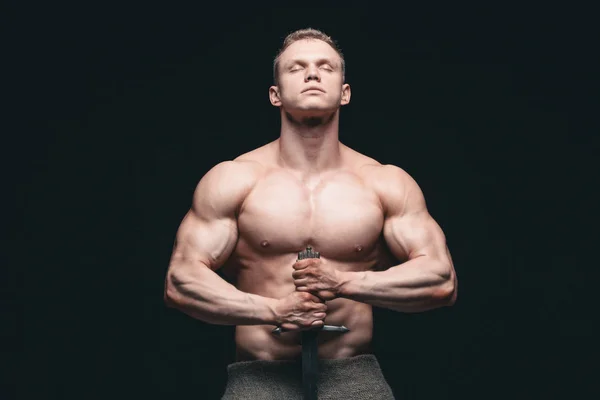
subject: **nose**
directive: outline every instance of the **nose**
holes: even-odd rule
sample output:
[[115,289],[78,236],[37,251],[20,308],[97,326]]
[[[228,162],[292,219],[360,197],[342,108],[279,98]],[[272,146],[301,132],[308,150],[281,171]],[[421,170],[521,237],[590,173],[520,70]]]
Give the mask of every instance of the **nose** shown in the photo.
[[311,67],[307,68],[307,72],[305,76],[305,80],[306,82],[311,81],[315,81],[320,82],[320,77],[317,66],[309,66]]

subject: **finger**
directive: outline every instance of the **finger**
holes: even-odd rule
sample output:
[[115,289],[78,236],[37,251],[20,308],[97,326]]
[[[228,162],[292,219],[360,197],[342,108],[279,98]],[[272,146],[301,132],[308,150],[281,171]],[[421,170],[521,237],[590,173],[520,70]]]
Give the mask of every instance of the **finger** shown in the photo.
[[302,289],[303,292],[307,292],[313,295],[315,300],[314,301],[315,310],[318,310],[320,306],[325,304],[326,298],[322,297],[320,292],[308,286],[308,287]]
[[295,279],[299,279],[303,277],[305,275],[305,271],[301,270],[297,270],[292,273],[292,277]]
[[304,260],[300,260],[302,261],[298,261],[293,264],[293,268],[296,270],[300,270],[305,268],[310,264]]
[[308,279],[304,278],[300,279],[296,279],[295,278],[294,283],[296,287],[303,286],[308,286]]
[[[308,287],[306,286],[298,286],[296,289],[297,291],[308,292]],[[316,300],[317,299],[315,295]],[[313,301],[315,301],[314,299]]]
[[308,291],[308,288],[305,288],[301,291],[305,292],[309,292],[308,293],[310,296],[309,301],[310,299],[313,303],[314,310],[318,310],[325,311],[326,309],[326,305],[325,308],[320,308],[325,305],[324,304],[321,299]]
[[318,294],[319,297],[324,298],[331,299],[335,297],[335,294],[332,292],[328,290],[320,290]]
[[320,319],[321,319],[325,318],[326,314],[327,313],[322,312],[318,312],[314,314],[314,317]]
[[289,323],[283,323],[281,326],[281,328],[282,332],[286,332],[291,331],[298,330],[299,327],[297,325]]

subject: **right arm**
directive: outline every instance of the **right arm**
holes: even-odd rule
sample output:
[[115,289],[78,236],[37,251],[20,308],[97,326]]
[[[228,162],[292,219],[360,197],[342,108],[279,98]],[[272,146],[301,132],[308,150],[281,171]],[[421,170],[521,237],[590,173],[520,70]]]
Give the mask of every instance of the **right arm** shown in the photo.
[[277,325],[274,307],[277,300],[240,291],[234,286],[224,280],[215,272],[229,257],[237,244],[238,232],[236,215],[245,196],[251,188],[253,180],[252,172],[242,163],[234,161],[227,161],[216,165],[201,179],[194,193],[192,205],[189,211],[183,219],[177,232],[172,256],[166,277],[164,297],[166,304],[204,322],[225,325]]

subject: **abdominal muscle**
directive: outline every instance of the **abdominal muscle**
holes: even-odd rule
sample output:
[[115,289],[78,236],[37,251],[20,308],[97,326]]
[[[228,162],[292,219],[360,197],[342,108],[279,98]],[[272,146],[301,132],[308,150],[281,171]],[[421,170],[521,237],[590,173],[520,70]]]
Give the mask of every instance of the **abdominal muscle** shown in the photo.
[[[324,321],[326,325],[345,325],[350,331],[345,333],[321,331],[318,336],[318,358],[329,359],[350,357],[361,354],[371,353],[371,343],[373,327],[372,309],[370,305],[342,298],[327,301],[327,315]],[[236,361],[259,360],[288,360],[300,358],[302,349],[300,331],[283,333],[279,335],[271,333],[276,326],[264,325],[245,325],[236,327],[235,339],[236,343]],[[272,298],[283,298],[295,290],[291,275],[295,255],[290,257],[279,257],[269,260],[261,260],[245,266],[238,264],[236,270],[238,290]],[[370,269],[363,263],[339,263],[338,269],[355,271]],[[326,260],[331,264],[337,264],[332,260]]]

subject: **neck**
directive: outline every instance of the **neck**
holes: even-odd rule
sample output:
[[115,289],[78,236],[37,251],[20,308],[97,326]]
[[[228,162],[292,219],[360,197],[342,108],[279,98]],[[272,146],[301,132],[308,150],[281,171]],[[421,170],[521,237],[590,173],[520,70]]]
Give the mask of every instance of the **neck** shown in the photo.
[[279,151],[279,161],[284,167],[299,171],[304,174],[317,174],[337,167],[341,164],[340,143],[338,138],[339,122],[339,110],[332,114],[324,117],[295,118],[288,114],[282,113],[280,137],[278,141]]

